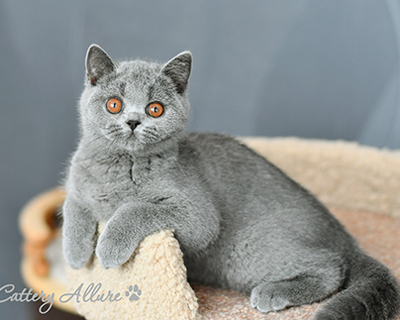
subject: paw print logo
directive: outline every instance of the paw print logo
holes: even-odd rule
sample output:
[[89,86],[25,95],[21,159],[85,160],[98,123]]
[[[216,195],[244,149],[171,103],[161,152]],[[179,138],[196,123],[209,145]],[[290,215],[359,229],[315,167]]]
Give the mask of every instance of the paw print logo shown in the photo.
[[127,298],[128,296],[130,301],[138,301],[142,292],[139,288],[138,285],[135,284],[134,286],[131,285],[125,293],[125,295]]

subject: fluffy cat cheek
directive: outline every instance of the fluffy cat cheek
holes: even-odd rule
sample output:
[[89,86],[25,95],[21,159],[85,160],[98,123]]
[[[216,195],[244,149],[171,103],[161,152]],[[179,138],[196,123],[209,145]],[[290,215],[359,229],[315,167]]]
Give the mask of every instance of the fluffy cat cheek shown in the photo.
[[101,132],[106,139],[110,140],[114,140],[116,138],[114,137],[110,134],[109,133],[102,130]]

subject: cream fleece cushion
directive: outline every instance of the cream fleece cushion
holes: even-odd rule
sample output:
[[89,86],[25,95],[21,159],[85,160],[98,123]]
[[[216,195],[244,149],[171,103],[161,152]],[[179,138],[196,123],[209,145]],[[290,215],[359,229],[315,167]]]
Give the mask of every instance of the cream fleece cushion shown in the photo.
[[[75,298],[71,300],[76,310],[88,320],[134,320],[163,320],[168,319],[181,320],[192,320],[199,319],[197,299],[186,278],[186,268],[184,267],[182,253],[172,231],[166,230],[150,236],[143,240],[130,260],[119,268],[106,270],[101,267],[96,257],[93,262],[88,268],[77,270],[67,267],[67,274],[68,292],[75,292],[83,284],[80,291],[82,295],[91,283],[95,286],[100,283],[101,287],[96,296],[103,293],[105,298],[109,290],[114,296],[119,293],[122,300],[110,302],[108,298],[105,302],[99,301],[94,302],[90,301],[84,302],[81,295],[80,304]],[[96,300],[95,296],[92,300]]]

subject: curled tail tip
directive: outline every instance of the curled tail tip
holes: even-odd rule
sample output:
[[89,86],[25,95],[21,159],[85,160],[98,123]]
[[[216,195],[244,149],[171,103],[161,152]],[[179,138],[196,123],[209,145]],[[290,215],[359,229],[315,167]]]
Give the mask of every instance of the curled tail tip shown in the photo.
[[366,306],[365,301],[361,301],[350,293],[350,295],[344,294],[338,299],[339,297],[334,298],[331,302],[329,302],[315,315],[314,320],[385,320],[394,319],[399,311],[399,301],[388,302],[380,305],[376,304],[375,306],[371,305]]
[[315,320],[382,320],[394,319],[399,314],[400,308],[400,287],[397,280],[386,267],[374,260],[370,260],[369,264],[359,270],[361,272],[352,279],[350,285],[344,290],[336,295],[321,308],[314,317]]

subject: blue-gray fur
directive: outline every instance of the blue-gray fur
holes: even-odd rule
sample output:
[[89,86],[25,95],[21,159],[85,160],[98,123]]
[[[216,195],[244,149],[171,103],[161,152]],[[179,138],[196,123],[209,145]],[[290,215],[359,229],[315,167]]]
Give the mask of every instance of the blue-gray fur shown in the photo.
[[[95,252],[104,268],[114,268],[127,261],[140,241],[150,234],[162,229],[173,229],[182,249],[190,281],[229,288],[250,294],[251,305],[264,313],[322,300],[340,291],[317,315],[315,319],[391,319],[399,310],[399,291],[397,282],[386,267],[363,253],[353,239],[319,201],[272,164],[232,138],[217,134],[198,134],[185,132],[190,107],[187,96],[187,87],[191,64],[191,53],[183,52],[164,65],[137,60],[116,64],[99,46],[93,45],[89,48],[86,60],[87,80],[79,105],[81,139],[72,159],[66,182],[67,197],[63,209],[63,237],[65,259],[74,268],[82,268],[89,262]],[[153,118],[145,114],[145,106],[154,101],[161,102],[166,109],[160,118]],[[112,97],[118,97],[125,103],[122,112],[113,115],[106,111],[106,101]],[[97,237],[98,222],[107,222],[104,232]],[[134,130],[126,123],[130,120],[141,123]]]

